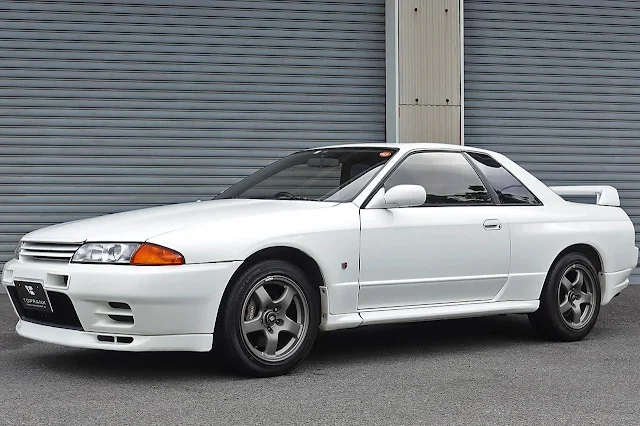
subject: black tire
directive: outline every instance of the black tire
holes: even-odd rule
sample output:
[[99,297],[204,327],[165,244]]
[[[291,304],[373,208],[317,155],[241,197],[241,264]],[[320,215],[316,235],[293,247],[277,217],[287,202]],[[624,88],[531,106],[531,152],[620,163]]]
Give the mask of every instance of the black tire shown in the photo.
[[[313,346],[317,334],[320,321],[320,304],[318,288],[313,286],[305,274],[296,266],[282,260],[265,260],[251,266],[242,273],[235,281],[230,283],[230,287],[222,303],[215,331],[216,350],[225,360],[228,366],[238,373],[256,377],[278,376],[289,373],[303,361]],[[261,351],[250,343],[247,336],[255,336],[255,334],[246,334],[243,328],[243,321],[247,321],[245,315],[247,315],[246,302],[252,300],[256,285],[268,286],[270,277],[280,277],[291,285],[295,285],[297,293],[294,309],[301,308],[306,298],[308,323],[305,334],[295,341],[285,359],[271,360],[262,359],[268,353],[265,346],[262,356],[255,351]],[[266,329],[253,332],[267,336],[258,338],[267,339],[281,323],[274,323],[268,332],[266,323],[268,314],[276,307],[270,310],[256,307],[252,310],[259,310],[254,319],[260,319],[260,325]],[[288,308],[284,308],[277,315],[287,315]],[[282,332],[276,332],[279,340]],[[290,335],[285,333],[285,340]]]
[[[540,308],[529,316],[530,323],[539,334],[548,339],[556,341],[579,341],[589,334],[596,322],[599,314],[601,297],[601,291],[597,272],[591,261],[584,255],[577,253],[569,253],[557,260],[552,266],[548,274],[540,296]],[[590,280],[591,298],[590,304],[580,304],[580,297],[571,303],[570,297],[575,297],[575,286],[570,290],[571,296],[567,293],[567,300],[561,301],[568,285],[563,285],[563,280],[573,271],[581,271],[584,281]],[[584,308],[584,321],[576,321],[573,325],[569,324],[577,317],[572,317],[578,304],[577,318]],[[570,303],[569,309],[562,313],[563,307],[567,308],[566,302]],[[592,309],[588,317],[586,313],[586,309]],[[581,289],[580,294],[586,294]]]

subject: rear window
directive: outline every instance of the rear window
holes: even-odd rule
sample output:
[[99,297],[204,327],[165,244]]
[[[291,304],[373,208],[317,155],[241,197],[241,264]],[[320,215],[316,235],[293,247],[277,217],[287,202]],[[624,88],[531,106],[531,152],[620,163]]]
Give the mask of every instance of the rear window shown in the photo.
[[501,204],[514,205],[537,205],[541,204],[539,200],[518,180],[508,171],[489,155],[478,153],[468,152],[468,154],[474,164],[486,177],[490,184],[497,194]]

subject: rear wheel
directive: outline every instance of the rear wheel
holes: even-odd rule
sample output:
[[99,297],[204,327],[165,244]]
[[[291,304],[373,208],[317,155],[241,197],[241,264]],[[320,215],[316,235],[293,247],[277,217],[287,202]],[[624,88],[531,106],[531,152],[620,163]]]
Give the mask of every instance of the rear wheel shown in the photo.
[[532,326],[542,335],[552,340],[565,341],[573,341],[580,340],[586,336],[595,325],[599,313],[601,296],[599,282],[595,267],[589,259],[580,253],[570,253],[559,259],[552,267],[548,275],[540,297],[540,307],[535,313],[528,315]]
[[295,266],[281,260],[268,260],[256,264],[245,271],[232,286],[231,290],[222,309],[221,321],[216,328],[216,337],[221,339],[223,353],[229,365],[235,370],[241,373],[260,377],[286,374],[296,367],[306,356],[314,343],[320,318],[318,291],[311,284],[303,272]]

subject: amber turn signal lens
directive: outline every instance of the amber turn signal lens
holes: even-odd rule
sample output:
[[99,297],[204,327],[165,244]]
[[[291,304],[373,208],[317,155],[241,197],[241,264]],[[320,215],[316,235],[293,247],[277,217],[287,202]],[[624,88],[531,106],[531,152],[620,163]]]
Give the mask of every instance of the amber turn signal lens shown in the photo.
[[181,265],[185,263],[184,257],[179,253],[164,247],[152,244],[144,243],[137,250],[131,259],[130,264],[133,265],[153,265],[157,266],[164,265]]

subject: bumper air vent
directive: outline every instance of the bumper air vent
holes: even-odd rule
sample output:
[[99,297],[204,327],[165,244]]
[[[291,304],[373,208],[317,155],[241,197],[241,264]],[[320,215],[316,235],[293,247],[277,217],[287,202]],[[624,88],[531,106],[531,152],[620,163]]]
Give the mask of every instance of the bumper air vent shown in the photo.
[[119,323],[131,325],[134,324],[134,317],[130,305],[126,303],[120,302],[108,302],[108,304],[111,309],[108,313],[108,316],[111,320]]

